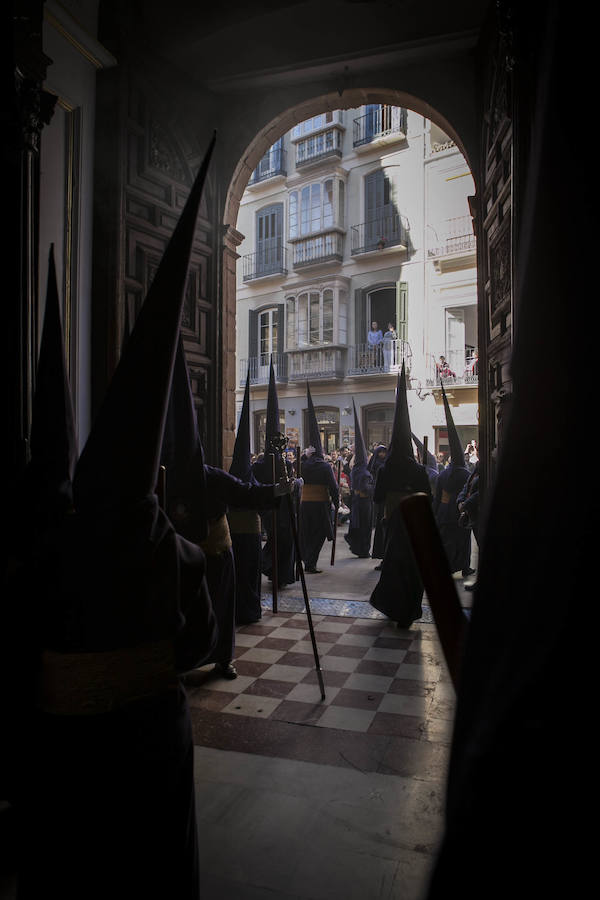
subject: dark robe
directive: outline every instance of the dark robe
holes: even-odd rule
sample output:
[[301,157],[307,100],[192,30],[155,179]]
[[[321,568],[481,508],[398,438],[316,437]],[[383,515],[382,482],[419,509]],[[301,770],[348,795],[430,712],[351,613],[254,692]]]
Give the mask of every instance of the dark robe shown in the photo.
[[[236,586],[235,567],[231,536],[229,530],[226,515],[229,506],[245,510],[265,509],[276,504],[272,483],[267,485],[254,482],[244,482],[221,469],[205,465],[207,516],[209,523],[209,537],[201,545],[206,555],[208,588],[218,622],[219,636],[216,646],[204,663],[228,663],[233,659],[235,644],[236,606]],[[213,535],[220,535],[215,541]]]
[[[385,533],[384,506],[383,502],[372,502],[373,526],[374,530],[371,556],[375,559],[383,559],[385,547]],[[385,463],[385,457],[378,456],[381,449],[387,453],[387,449],[382,445],[378,445],[374,450],[368,465],[369,470],[373,478],[374,485],[376,482],[378,473]]]
[[[313,455],[302,461],[301,471],[304,484],[300,508],[300,544],[304,564],[307,570],[315,569],[325,540],[331,541],[333,537],[333,520],[331,507],[332,503],[337,507],[339,496],[339,489],[330,463],[319,456]],[[308,492],[312,486],[320,486],[326,490],[329,500],[310,500],[306,499]]]
[[133,504],[68,515],[57,529],[47,534],[30,572],[29,597],[38,601],[30,610],[39,649],[37,697],[32,699],[31,739],[24,748],[21,775],[17,780],[15,803],[19,834],[18,898],[57,896],[69,900],[115,896],[172,896],[192,900],[199,897],[192,734],[186,696],[176,673],[200,661],[210,650],[215,638],[215,620],[207,595],[201,591],[205,565],[202,550],[178,537],[153,495]]
[[[257,510],[237,508],[233,506],[229,508],[228,517],[235,567],[235,588],[236,624],[240,625],[256,623],[262,617],[261,602],[262,555],[261,518]],[[257,484],[251,472],[248,481]]]
[[351,471],[352,502],[349,528],[345,538],[352,553],[360,558],[368,558],[370,554],[373,516],[373,506],[372,499],[374,488],[374,483],[372,475],[365,466],[356,466]]
[[[296,579],[295,574],[296,558],[292,528],[286,500],[276,512],[277,534],[277,560],[278,588],[294,583]],[[262,573],[272,580],[273,568],[272,557],[273,535],[273,513],[268,511],[261,514],[262,522],[267,536],[267,540],[262,549]],[[257,482],[261,484],[272,484],[273,478],[271,460],[268,456],[253,464],[252,472]],[[292,475],[293,469],[288,463],[288,476]]]
[[468,479],[470,474],[466,468],[456,467],[452,463],[438,475],[433,510],[450,568],[451,573],[458,571],[466,572],[469,568],[471,551],[471,535],[469,530],[462,527],[458,524],[459,512],[457,505],[457,497]]
[[395,465],[390,457],[379,471],[374,493],[374,501],[385,504],[386,532],[385,551],[379,580],[370,597],[370,604],[402,627],[408,627],[422,615],[421,603],[424,589],[398,503],[401,497],[417,492],[423,492],[430,496],[429,483],[425,469],[414,460],[402,459]]

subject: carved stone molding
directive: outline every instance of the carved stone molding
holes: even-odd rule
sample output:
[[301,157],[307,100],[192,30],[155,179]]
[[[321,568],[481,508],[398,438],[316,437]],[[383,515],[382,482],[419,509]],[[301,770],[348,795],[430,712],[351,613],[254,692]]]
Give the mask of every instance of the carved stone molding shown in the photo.
[[18,101],[21,132],[21,149],[39,154],[41,133],[44,126],[48,124],[51,120],[58,97],[42,89],[39,82],[25,75],[18,68],[15,73],[15,84]]

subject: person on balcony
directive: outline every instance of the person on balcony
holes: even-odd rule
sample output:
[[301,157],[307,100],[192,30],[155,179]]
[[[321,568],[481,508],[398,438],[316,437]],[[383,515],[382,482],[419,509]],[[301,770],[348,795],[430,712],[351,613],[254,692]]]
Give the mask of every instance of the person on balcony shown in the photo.
[[383,339],[383,332],[379,327],[377,321],[372,321],[370,330],[367,335],[367,342],[372,365],[381,365],[381,346]]
[[436,371],[438,380],[443,379],[452,378],[456,377],[456,373],[452,371],[444,355],[440,355],[439,363],[436,364]]
[[385,371],[389,371],[394,360],[395,363],[395,342],[397,339],[397,334],[393,323],[389,321],[387,330],[383,336],[383,349],[384,367]]

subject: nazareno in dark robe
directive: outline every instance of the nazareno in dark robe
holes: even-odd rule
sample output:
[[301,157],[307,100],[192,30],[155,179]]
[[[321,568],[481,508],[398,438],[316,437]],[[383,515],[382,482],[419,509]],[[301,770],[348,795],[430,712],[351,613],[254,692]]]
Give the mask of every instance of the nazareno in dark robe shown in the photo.
[[[304,565],[308,570],[315,569],[325,540],[331,541],[333,537],[332,503],[337,507],[339,495],[338,487],[331,464],[319,456],[313,455],[302,461],[301,473],[304,482],[300,507],[300,545]],[[315,488],[323,493],[329,499],[319,500],[307,499],[315,494],[312,493]]]
[[433,505],[433,509],[438,528],[447,557],[451,573],[468,570],[470,564],[471,548],[471,534],[469,530],[462,527],[458,524],[459,512],[457,505],[457,498],[468,479],[470,474],[466,468],[456,466],[451,462],[438,476],[436,484],[436,491]]
[[[385,547],[384,503],[372,502],[373,529],[374,528],[371,556],[375,559],[383,559]],[[383,466],[386,459],[379,456],[379,451],[387,451],[384,445],[378,445],[374,450],[368,465],[375,485],[379,471]]]
[[395,465],[390,457],[379,471],[374,493],[374,501],[385,504],[386,534],[385,551],[379,580],[370,597],[371,605],[394,621],[401,627],[407,628],[422,615],[421,603],[424,589],[405,525],[398,504],[403,497],[416,492],[423,492],[430,496],[429,481],[424,467],[413,460],[403,458]]
[[374,488],[373,478],[366,466],[352,468],[351,473],[352,499],[349,530],[345,537],[352,553],[360,558],[368,558],[371,544],[371,540],[373,516],[373,505],[372,500]]
[[206,496],[209,533],[207,540],[200,544],[206,555],[208,588],[217,619],[219,634],[217,645],[203,664],[230,662],[233,658],[235,643],[236,605],[236,584],[234,554],[226,514],[229,506],[245,511],[264,510],[277,505],[279,501],[275,500],[272,483],[268,485],[242,481],[224,470],[206,465]]
[[[292,528],[287,501],[280,505],[276,512],[277,532],[277,560],[278,586],[282,587],[294,583],[296,579],[295,574],[296,556]],[[272,580],[273,515],[271,511],[266,511],[261,514],[262,522],[267,536],[267,540],[262,549],[262,573]],[[273,478],[271,461],[270,457],[266,457],[252,465],[252,473],[258,483],[263,485],[272,484]],[[288,464],[288,477],[294,476],[292,467]]]
[[[158,506],[154,494],[134,503],[67,515],[61,525],[48,533],[29,569],[27,592],[39,655],[37,704],[32,697],[31,740],[25,749],[15,791],[20,841],[18,900],[52,895],[71,900],[115,896],[173,897],[195,900],[199,897],[192,735],[187,699],[177,674],[192,667],[209,652],[217,634],[210,600],[202,589],[205,567],[203,551],[179,537]],[[29,858],[31,847],[35,847],[35,861]]]

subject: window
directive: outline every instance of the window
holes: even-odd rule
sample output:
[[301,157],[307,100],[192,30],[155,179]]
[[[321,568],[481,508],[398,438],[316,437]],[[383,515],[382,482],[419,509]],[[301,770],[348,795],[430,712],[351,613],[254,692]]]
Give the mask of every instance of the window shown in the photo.
[[[334,121],[334,113],[329,111],[308,119],[300,123],[293,128],[292,133],[292,138],[299,138],[326,126]],[[336,120],[339,116],[339,111],[336,111]]]
[[[315,414],[320,435],[322,447],[325,453],[328,454],[339,448],[339,438],[340,414],[338,408],[319,407],[315,407]],[[308,420],[308,414],[306,410],[304,413],[304,424],[305,444],[308,442],[309,429]]]
[[263,274],[267,274],[278,271],[282,265],[282,253],[283,247],[282,243],[283,231],[283,204],[275,204],[257,212],[256,217],[256,272]]
[[344,205],[344,183],[338,178],[330,178],[322,182],[315,183],[305,186],[298,191],[292,191],[289,196],[289,239],[294,240],[309,234],[336,227],[343,227]]
[[[321,291],[308,291],[300,293],[297,297],[291,297],[287,299],[286,307],[287,319],[287,350],[302,349],[309,346],[333,344],[335,337],[334,320],[335,297],[333,289],[325,289]],[[338,316],[343,322],[343,332],[342,341],[346,339],[345,328],[346,318],[345,301],[338,297]],[[340,338],[340,331],[338,327],[338,341]],[[341,309],[343,305],[343,315]]]

